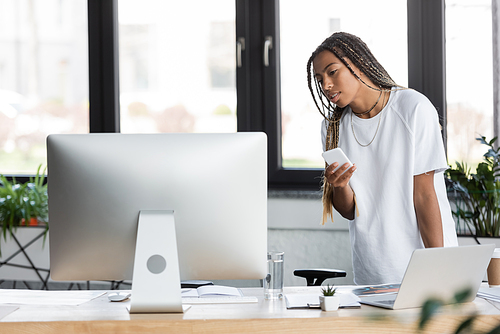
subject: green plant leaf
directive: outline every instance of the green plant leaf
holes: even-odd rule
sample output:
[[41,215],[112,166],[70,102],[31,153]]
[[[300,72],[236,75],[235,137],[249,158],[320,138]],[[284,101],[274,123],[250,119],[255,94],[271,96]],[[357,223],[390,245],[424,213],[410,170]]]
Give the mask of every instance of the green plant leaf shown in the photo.
[[465,302],[472,293],[472,289],[468,288],[463,290],[462,290],[455,293],[454,298],[454,302],[457,303],[461,303]]
[[486,137],[485,136],[482,136],[477,138],[475,139],[479,141],[483,144],[488,145],[490,144],[486,141]]
[[475,315],[473,315],[461,323],[458,327],[454,333],[456,334],[465,333],[463,332],[468,333],[470,328],[472,325],[477,316]]
[[327,287],[322,287],[321,290],[324,296],[334,296],[336,292],[336,288],[334,288],[334,286],[327,285]]
[[426,325],[431,319],[443,304],[441,300],[431,298],[426,301],[423,305],[421,310],[421,314],[420,318],[419,327],[420,330],[423,330]]

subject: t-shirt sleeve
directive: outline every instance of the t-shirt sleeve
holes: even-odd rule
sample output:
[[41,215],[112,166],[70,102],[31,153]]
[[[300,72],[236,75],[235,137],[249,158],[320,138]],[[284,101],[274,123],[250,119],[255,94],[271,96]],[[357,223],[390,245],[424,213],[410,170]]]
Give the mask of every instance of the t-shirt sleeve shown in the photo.
[[438,115],[437,111],[430,101],[422,95],[416,107],[414,117],[414,142],[415,148],[414,171],[414,175],[418,175],[432,171],[436,173],[442,172],[449,167],[447,163]]

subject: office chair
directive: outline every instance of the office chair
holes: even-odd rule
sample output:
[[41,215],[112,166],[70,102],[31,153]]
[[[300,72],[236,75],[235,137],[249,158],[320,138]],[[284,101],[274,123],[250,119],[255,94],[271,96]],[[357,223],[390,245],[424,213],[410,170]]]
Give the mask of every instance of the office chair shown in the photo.
[[346,277],[346,271],[342,270],[330,269],[294,269],[294,275],[300,277],[305,278],[308,286],[321,286],[325,279],[341,277]]

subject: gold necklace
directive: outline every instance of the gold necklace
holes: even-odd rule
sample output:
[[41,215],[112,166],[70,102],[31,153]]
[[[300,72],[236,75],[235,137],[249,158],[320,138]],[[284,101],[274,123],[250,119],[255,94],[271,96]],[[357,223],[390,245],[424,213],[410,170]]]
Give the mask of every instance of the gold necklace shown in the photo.
[[377,128],[375,133],[373,137],[369,143],[367,144],[361,144],[357,138],[355,134],[353,122],[353,117],[354,111],[353,113],[351,108],[351,127],[353,135],[356,141],[360,146],[365,147],[369,146],[374,140],[378,132],[381,121],[382,116],[382,112],[384,107],[386,96],[384,90],[384,97],[382,105],[382,108],[379,113],[379,118]]

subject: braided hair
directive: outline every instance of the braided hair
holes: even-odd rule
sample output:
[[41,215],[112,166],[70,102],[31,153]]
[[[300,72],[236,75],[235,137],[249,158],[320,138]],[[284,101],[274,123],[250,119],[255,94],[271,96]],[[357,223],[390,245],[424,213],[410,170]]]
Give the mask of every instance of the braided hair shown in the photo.
[[[307,63],[307,74],[308,86],[316,106],[320,112],[327,120],[331,118],[331,113],[342,113],[344,109],[338,107],[326,99],[317,81],[313,79],[312,68],[312,64],[317,55],[324,51],[330,51],[344,64],[355,77],[368,87],[378,91],[390,89],[395,86],[399,87],[373,55],[366,44],[358,37],[348,33],[342,32],[338,32],[333,34],[322,42],[312,54]],[[345,58],[347,58],[378,87],[372,87],[360,78],[354,71]],[[318,95],[319,103],[316,98],[315,93]],[[314,82],[314,90],[313,87],[313,80]]]
[[[322,89],[313,75],[312,70],[312,64],[317,55],[324,51],[330,51],[344,64],[355,77],[368,87],[376,91],[390,90],[394,87],[402,87],[397,85],[380,63],[376,59],[371,52],[366,44],[358,37],[348,33],[342,32],[338,32],[333,34],[320,44],[312,54],[307,63],[307,74],[308,86],[316,106],[319,111],[326,120],[328,125],[327,129],[326,144],[325,150],[329,150],[337,147],[339,138],[339,131],[340,119],[345,108],[339,107],[326,98]],[[333,190],[331,186],[323,176],[323,214],[322,223],[324,224],[329,216],[333,219]],[[377,87],[372,87],[358,76],[347,61],[346,58],[360,70]],[[354,196],[356,208],[356,212],[358,215],[356,200]]]

